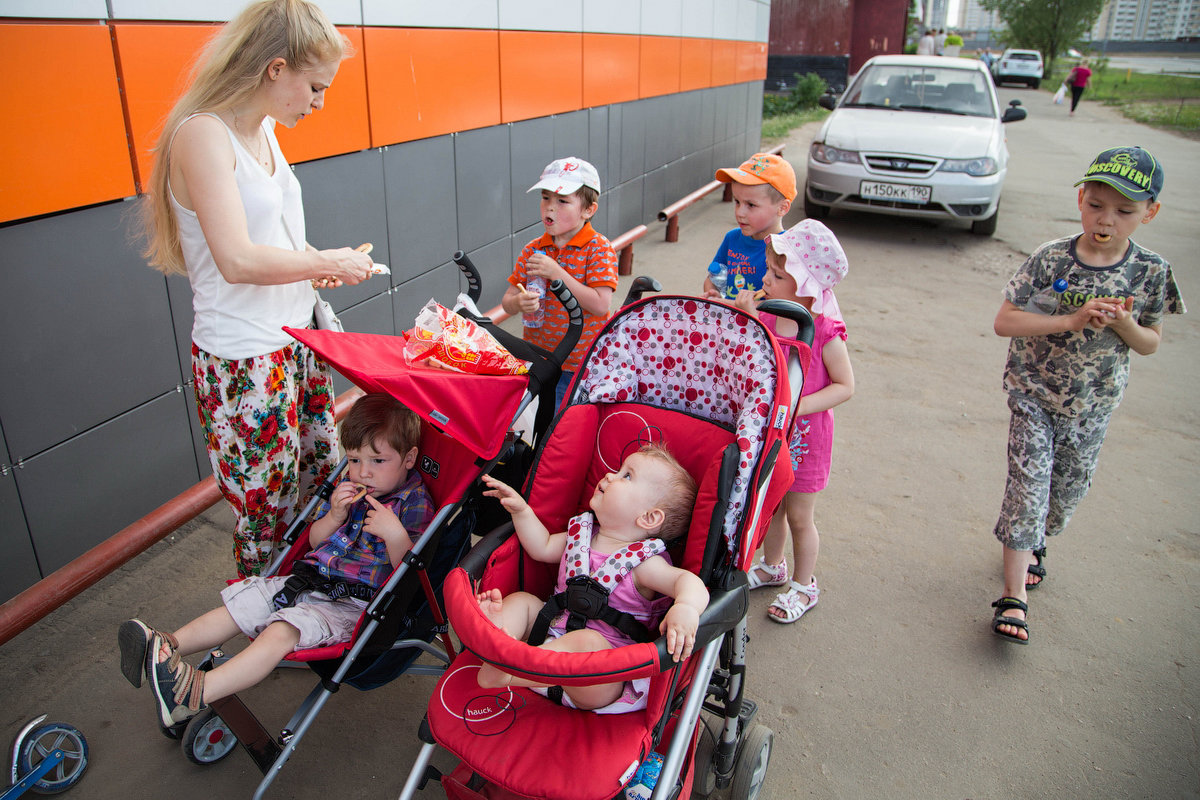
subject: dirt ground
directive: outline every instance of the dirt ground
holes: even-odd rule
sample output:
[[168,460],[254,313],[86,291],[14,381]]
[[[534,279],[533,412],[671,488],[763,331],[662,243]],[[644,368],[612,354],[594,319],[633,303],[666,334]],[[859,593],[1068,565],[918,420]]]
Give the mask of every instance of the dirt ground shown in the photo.
[[[1112,798],[1200,796],[1197,714],[1200,710],[1200,502],[1197,498],[1200,376],[1200,271],[1196,264],[1200,143],[1129,123],[1110,109],[1085,102],[1073,120],[1044,93],[1005,88],[1001,97],[1024,101],[1031,118],[1008,127],[1011,162],[997,236],[982,239],[959,227],[864,215],[835,215],[828,221],[848,252],[851,272],[837,292],[848,326],[858,394],[838,411],[833,480],[818,502],[820,605],[796,626],[778,626],[765,618],[769,589],[752,595],[748,689],[776,740],[763,798]],[[1050,543],[1047,584],[1031,595],[1031,645],[1017,648],[991,635],[989,603],[1000,595],[1000,548],[991,534],[1003,487],[1007,411],[999,380],[1007,344],[990,329],[1006,279],[1038,243],[1079,229],[1073,184],[1094,154],[1110,145],[1137,143],[1149,148],[1167,168],[1163,212],[1135,238],[1170,259],[1192,314],[1167,319],[1160,352],[1135,361],[1126,400],[1113,419],[1093,487],[1065,535]],[[0,736],[12,737],[24,722],[42,712],[82,729],[91,747],[90,771],[70,795],[104,799],[249,797],[260,775],[241,751],[211,767],[192,766],[154,727],[151,697],[120,678],[113,636],[120,621],[135,615],[169,628],[210,607],[230,566],[227,510],[216,507],[0,649]],[[375,692],[344,691],[335,696],[273,787],[271,797],[396,798],[417,748],[415,731],[434,680],[406,675]],[[715,193],[683,214],[680,243],[663,243],[660,226],[636,245],[635,273],[655,274],[671,292],[694,292],[733,212]],[[315,681],[304,671],[277,672],[246,698],[269,726],[280,728]],[[801,176],[813,125],[792,134],[785,152]],[[433,786],[421,796],[443,797]]]

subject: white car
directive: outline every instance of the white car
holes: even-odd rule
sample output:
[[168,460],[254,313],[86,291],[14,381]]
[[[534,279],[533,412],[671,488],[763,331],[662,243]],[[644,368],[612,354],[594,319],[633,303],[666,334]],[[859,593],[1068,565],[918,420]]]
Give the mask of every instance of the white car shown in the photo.
[[1025,119],[1026,113],[1015,99],[1002,114],[995,89],[986,68],[978,60],[929,56],[877,56],[866,62],[842,97],[822,96],[821,105],[832,110],[809,148],[803,206],[808,217],[822,218],[833,208],[894,215],[967,221],[975,233],[990,235],[995,232],[1001,192],[1009,157],[1003,123]]
[[1015,83],[1026,83],[1030,88],[1037,89],[1043,76],[1043,59],[1040,51],[1034,50],[1014,49],[1010,48],[1005,50],[999,59],[992,63],[991,70],[994,81],[998,85],[1006,82]]

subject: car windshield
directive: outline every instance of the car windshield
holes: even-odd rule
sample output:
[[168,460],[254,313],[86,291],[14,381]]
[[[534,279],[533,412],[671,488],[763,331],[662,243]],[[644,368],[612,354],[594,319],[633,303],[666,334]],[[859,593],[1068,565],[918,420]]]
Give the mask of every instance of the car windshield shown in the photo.
[[1013,52],[1008,55],[1008,58],[1019,60],[1036,61],[1040,60],[1040,55],[1035,53],[1029,53]]
[[925,67],[881,64],[868,67],[856,79],[843,99],[842,107],[876,108],[990,117],[996,116],[986,77],[982,71],[939,67]]

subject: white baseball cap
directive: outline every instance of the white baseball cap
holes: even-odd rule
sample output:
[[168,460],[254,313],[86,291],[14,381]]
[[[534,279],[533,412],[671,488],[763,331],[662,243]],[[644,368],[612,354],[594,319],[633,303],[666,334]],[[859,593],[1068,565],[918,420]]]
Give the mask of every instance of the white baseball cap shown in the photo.
[[526,192],[544,189],[558,194],[567,195],[574,193],[582,186],[587,186],[599,193],[601,188],[598,172],[591,163],[576,157],[569,157],[553,161],[544,169],[538,182]]

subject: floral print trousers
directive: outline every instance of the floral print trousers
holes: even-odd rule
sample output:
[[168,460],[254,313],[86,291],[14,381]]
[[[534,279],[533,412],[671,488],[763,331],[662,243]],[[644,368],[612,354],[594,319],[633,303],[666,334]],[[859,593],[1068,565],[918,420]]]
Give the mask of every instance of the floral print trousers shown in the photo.
[[306,347],[297,343],[266,355],[237,360],[220,359],[192,346],[192,366],[199,418],[207,438],[207,449],[216,482],[236,515],[233,551],[239,577],[259,574],[269,564],[282,535],[301,505],[300,501],[331,472],[338,462],[332,380],[329,367]]

